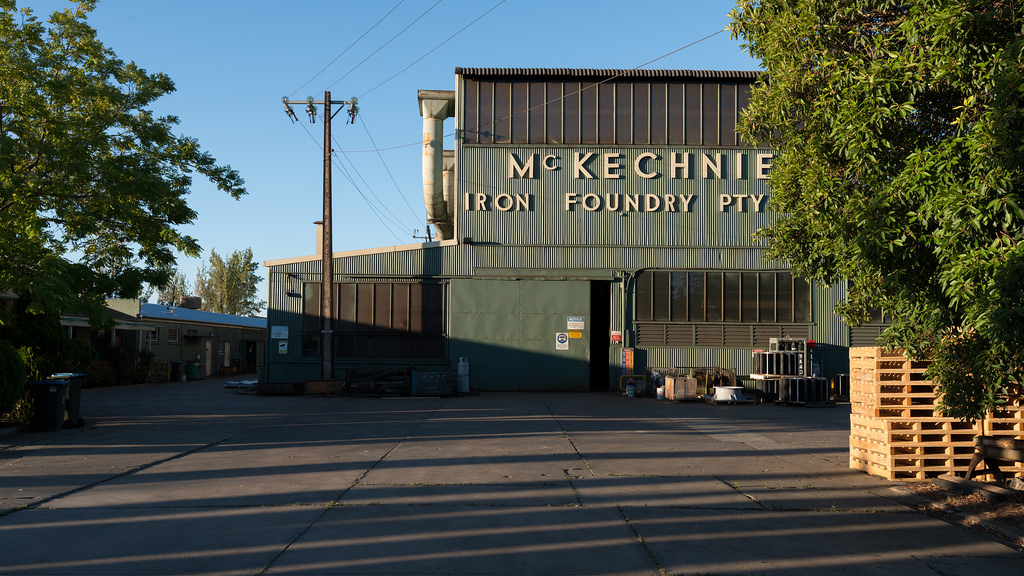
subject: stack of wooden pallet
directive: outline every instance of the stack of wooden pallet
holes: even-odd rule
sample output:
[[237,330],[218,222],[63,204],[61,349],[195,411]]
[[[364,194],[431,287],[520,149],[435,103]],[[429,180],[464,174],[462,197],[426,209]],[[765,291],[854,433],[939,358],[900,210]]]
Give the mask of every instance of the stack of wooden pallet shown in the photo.
[[[936,415],[937,402],[933,384],[924,378],[928,362],[909,361],[901,352],[872,347],[850,348],[850,390],[851,412],[850,467],[891,480],[920,480],[948,473],[962,475],[968,470],[974,450],[974,439],[978,434],[1024,439],[1024,407],[1018,405],[1005,407],[974,424]],[[1024,465],[1018,463],[1005,465],[1002,470],[1009,476],[1024,475]]]

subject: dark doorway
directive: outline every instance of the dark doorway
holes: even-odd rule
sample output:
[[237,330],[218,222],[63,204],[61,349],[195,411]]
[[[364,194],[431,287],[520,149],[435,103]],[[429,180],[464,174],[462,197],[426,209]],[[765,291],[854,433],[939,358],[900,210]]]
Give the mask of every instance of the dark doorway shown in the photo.
[[245,365],[243,368],[245,373],[256,373],[257,369],[257,343],[254,341],[245,341]]
[[611,283],[603,281],[591,281],[590,286],[590,320],[589,324],[590,350],[590,392],[607,392],[611,389],[609,360],[610,350],[610,320],[611,310],[610,293]]

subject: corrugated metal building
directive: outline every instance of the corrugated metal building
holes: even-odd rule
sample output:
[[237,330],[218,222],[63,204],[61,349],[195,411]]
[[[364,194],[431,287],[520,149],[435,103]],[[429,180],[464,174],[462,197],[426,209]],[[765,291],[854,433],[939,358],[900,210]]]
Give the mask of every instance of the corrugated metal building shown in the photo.
[[[617,390],[624,357],[632,356],[634,368],[719,367],[750,374],[752,349],[767,348],[769,337],[813,338],[821,376],[847,372],[851,330],[831,313],[844,294],[844,286],[818,287],[794,277],[782,263],[766,261],[751,235],[776,217],[768,208],[772,151],[745,144],[736,133],[738,117],[746,104],[757,72],[539,69],[456,69],[456,90],[419,92],[424,128],[424,193],[428,216],[437,226],[440,238],[430,243],[335,254],[333,339],[337,374],[397,366],[449,370],[462,358],[470,359],[474,390]],[[270,262],[267,381],[291,382],[320,379],[320,255]],[[454,118],[454,151],[441,151],[442,122]]]

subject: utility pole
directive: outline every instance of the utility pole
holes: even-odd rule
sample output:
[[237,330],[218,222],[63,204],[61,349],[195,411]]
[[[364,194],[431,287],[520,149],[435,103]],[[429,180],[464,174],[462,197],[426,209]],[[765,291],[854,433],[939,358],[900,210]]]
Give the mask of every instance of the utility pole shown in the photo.
[[419,239],[426,241],[424,242],[429,242],[433,240],[433,238],[429,222],[428,222],[426,226],[426,232],[424,236],[418,236],[418,229],[413,229],[413,239]]
[[[354,96],[351,100],[331,101],[331,92],[326,90],[323,101],[315,101],[310,97],[306,99],[306,110],[311,123],[315,123],[317,113],[315,105],[322,105],[324,130],[323,186],[322,265],[321,294],[321,308],[320,312],[322,323],[320,343],[321,361],[321,379],[326,380],[334,380],[334,361],[333,328],[334,323],[333,286],[332,200],[331,123],[332,117],[331,104],[340,104],[339,113],[345,106],[349,107],[349,123],[353,123],[358,111],[357,100]],[[299,101],[291,101],[286,96],[282,99],[286,113],[293,121],[298,121],[290,105],[303,103]]]

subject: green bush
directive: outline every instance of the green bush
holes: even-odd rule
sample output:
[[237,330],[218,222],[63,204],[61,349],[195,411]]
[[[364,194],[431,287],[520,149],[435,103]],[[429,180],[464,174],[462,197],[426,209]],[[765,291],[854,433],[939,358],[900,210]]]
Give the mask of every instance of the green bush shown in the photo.
[[88,341],[77,339],[65,339],[58,353],[58,361],[61,365],[60,371],[69,372],[84,372],[96,359],[96,352]]
[[5,340],[0,340],[0,414],[5,414],[12,411],[25,394],[26,367],[14,346]]
[[107,386],[111,386],[115,384],[115,374],[107,362],[97,362],[86,368],[86,379],[83,386],[89,388],[94,388]]

